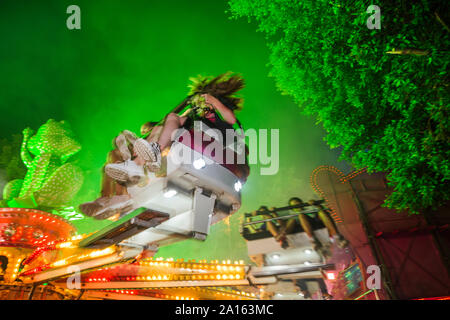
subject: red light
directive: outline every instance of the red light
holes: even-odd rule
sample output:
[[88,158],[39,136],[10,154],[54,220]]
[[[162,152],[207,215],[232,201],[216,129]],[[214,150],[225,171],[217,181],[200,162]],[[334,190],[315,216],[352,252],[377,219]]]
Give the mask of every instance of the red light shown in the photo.
[[336,278],[336,276],[334,272],[327,272],[326,275],[328,280],[335,280]]

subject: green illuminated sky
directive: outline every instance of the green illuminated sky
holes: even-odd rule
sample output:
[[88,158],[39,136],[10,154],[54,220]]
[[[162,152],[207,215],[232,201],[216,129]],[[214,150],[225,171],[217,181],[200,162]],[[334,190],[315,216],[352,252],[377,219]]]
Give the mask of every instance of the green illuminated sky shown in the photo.
[[[252,166],[252,173],[243,191],[243,208],[231,220],[229,225],[221,223],[214,227],[206,243],[190,240],[161,249],[160,255],[166,257],[221,259],[244,259],[246,255],[245,241],[240,238],[238,224],[242,212],[255,209],[261,205],[278,206],[285,205],[290,196],[299,196],[307,200],[314,196],[308,182],[311,171],[320,164],[332,164],[346,170],[344,164],[337,163],[337,153],[330,150],[323,140],[324,132],[315,124],[315,120],[302,115],[290,97],[283,96],[275,89],[274,80],[268,77],[268,53],[263,35],[256,32],[256,27],[244,20],[229,20],[226,1],[183,0],[159,1],[129,1],[107,0],[85,1],[41,1],[1,0],[0,5],[0,100],[1,115],[0,136],[6,138],[28,126],[36,129],[49,118],[69,120],[83,147],[77,160],[86,171],[86,181],[77,201],[87,201],[96,197],[99,191],[100,171],[113,138],[121,129],[137,130],[144,121],[158,120],[186,96],[188,77],[200,74],[217,74],[230,70],[242,73],[248,84],[242,93],[245,98],[245,107],[238,117],[246,128],[280,128],[280,170],[276,176],[260,176],[258,166]],[[81,7],[82,30],[71,30],[66,29],[66,7],[75,3]],[[92,231],[104,224],[89,219],[78,226],[81,232]]]

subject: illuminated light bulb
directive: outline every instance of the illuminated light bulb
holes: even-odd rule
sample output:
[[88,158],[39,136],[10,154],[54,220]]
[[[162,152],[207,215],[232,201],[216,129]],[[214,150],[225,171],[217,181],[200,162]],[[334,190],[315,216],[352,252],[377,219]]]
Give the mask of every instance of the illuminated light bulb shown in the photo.
[[234,188],[236,192],[239,192],[242,188],[242,184],[239,180],[234,183]]
[[226,274],[222,276],[223,280],[227,280],[228,278],[228,276]]
[[72,242],[63,242],[65,243],[61,243],[57,246],[60,248],[67,248],[72,246]]
[[164,197],[167,198],[171,198],[177,194],[177,191],[174,189],[170,189],[164,192]]
[[62,266],[67,264],[67,261],[64,259],[57,261],[52,264],[53,268],[54,267]]
[[200,158],[198,159],[197,159],[193,161],[193,165],[195,169],[199,170],[205,167],[206,165],[206,163],[204,159]]
[[98,257],[100,256],[109,254],[114,252],[114,249],[110,247],[102,250],[97,250],[89,254],[90,257]]
[[235,276],[236,279],[240,279],[242,277],[238,274],[236,275]]
[[326,275],[328,280],[335,280],[336,278],[336,277],[334,272],[327,272]]
[[229,278],[232,280],[234,280],[234,275],[229,275]]
[[221,279],[221,275],[217,275],[216,277],[219,281]]

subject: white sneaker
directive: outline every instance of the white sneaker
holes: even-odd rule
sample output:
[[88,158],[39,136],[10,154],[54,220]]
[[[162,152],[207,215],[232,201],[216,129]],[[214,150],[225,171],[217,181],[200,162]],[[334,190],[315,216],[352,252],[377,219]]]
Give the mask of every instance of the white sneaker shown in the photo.
[[80,204],[79,208],[83,213],[89,216],[93,217],[97,219],[105,219],[118,213],[122,214],[131,210],[133,203],[129,195],[119,195],[121,196],[102,197],[94,201],[86,203]]
[[128,160],[120,163],[109,164],[105,166],[105,173],[113,179],[122,182],[127,182],[139,180],[145,176],[144,170],[142,166],[137,165],[133,160]]
[[153,142],[149,143],[144,139],[137,139],[134,145],[134,150],[137,156],[141,158],[147,163],[149,164],[148,167],[151,171],[156,171],[160,169],[161,163],[161,151],[158,143]]
[[100,210],[93,215],[93,218],[101,220],[103,220],[118,214],[121,216],[133,210],[133,205],[134,203],[132,199],[130,199],[123,202],[112,204],[108,207],[106,207],[101,210]]
[[127,160],[131,159],[131,154],[129,150],[127,140],[126,142],[126,137],[122,134],[120,134],[115,140],[116,147],[118,148],[122,156],[122,159],[126,161]]

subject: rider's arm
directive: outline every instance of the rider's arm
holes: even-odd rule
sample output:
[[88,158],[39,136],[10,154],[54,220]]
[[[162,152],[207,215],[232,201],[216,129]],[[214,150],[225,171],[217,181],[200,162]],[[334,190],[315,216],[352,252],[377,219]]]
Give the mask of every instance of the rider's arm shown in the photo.
[[205,97],[206,102],[211,104],[214,108],[214,109],[218,111],[225,121],[233,126],[236,122],[236,118],[232,110],[231,110],[221,103],[218,99],[213,96],[208,94],[204,94],[203,96]]
[[189,108],[181,114],[180,117],[186,117],[191,114],[193,110],[192,108]]

